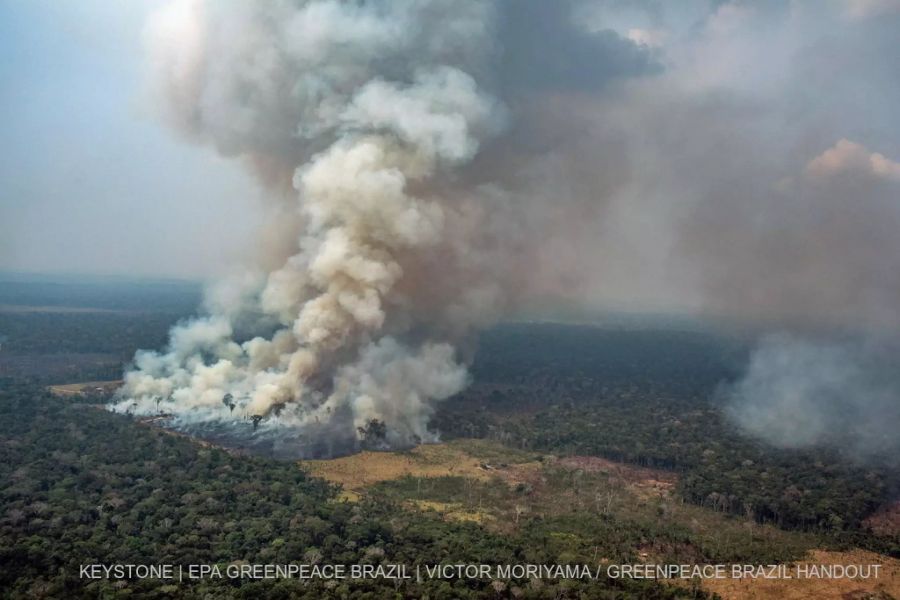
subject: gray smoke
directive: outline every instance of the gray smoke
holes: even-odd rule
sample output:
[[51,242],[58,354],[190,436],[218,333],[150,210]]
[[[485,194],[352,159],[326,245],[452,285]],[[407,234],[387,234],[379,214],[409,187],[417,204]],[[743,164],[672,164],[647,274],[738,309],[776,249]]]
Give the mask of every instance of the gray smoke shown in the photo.
[[[481,152],[485,165],[501,155],[503,143],[487,150],[484,146],[522,125],[527,138],[541,139],[502,94],[528,95],[585,85],[595,89],[609,79],[646,70],[651,61],[642,49],[612,33],[597,37],[575,29],[567,10],[547,11],[545,3],[499,4],[437,0],[350,3],[334,1],[214,2],[183,0],[162,9],[147,29],[153,92],[167,121],[185,136],[242,161],[257,174],[275,203],[277,223],[262,233],[260,268],[237,272],[211,289],[206,302],[208,314],[175,327],[165,352],[139,352],[113,409],[147,415],[163,412],[175,415],[175,426],[219,436],[242,431],[256,439],[285,440],[301,455],[310,447],[300,440],[329,438],[327,453],[357,448],[376,422],[385,424],[383,444],[400,446],[434,438],[427,425],[435,403],[463,389],[473,333],[507,310],[521,288],[530,287],[528,251],[536,225],[498,177],[465,170]],[[551,53],[527,50],[538,25],[552,28]],[[551,59],[537,80],[522,60]],[[602,62],[586,60],[590,51],[610,56]],[[580,53],[584,57],[574,66],[565,62]]]
[[[287,226],[270,232],[283,237],[273,271],[229,279],[210,294],[210,315],[175,327],[166,353],[139,352],[114,409],[149,415],[159,410],[175,414],[180,427],[253,417],[257,426],[298,431],[327,425],[349,447],[373,419],[387,423],[390,444],[407,444],[429,436],[426,426],[432,403],[460,391],[468,379],[452,343],[493,310],[489,303],[467,303],[464,294],[490,296],[475,279],[459,282],[460,292],[447,294],[435,309],[433,328],[420,334],[421,321],[415,311],[428,280],[411,281],[417,269],[467,245],[477,252],[478,243],[459,223],[465,198],[447,198],[430,189],[430,181],[472,158],[483,141],[503,129],[504,109],[473,77],[490,49],[490,8],[476,3],[450,9],[448,2],[350,4],[338,2],[184,2],[169,5],[151,25],[148,34],[157,89],[169,120],[186,135],[246,161],[281,201]],[[456,253],[447,270],[464,268],[470,259]]]
[[812,341],[785,334],[764,337],[752,354],[745,376],[725,392],[727,399],[727,414],[747,432],[779,447],[790,448],[826,446],[839,448],[856,459],[887,458],[895,462],[900,445],[900,377],[893,360],[898,348],[865,340]]
[[[900,371],[895,340],[900,326],[900,128],[900,75],[890,58],[900,41],[900,3],[847,2],[599,2],[582,5],[584,22],[600,31],[610,26],[655,54],[663,68],[652,76],[630,79],[601,93],[560,95],[530,108],[535,118],[567,140],[550,148],[551,157],[530,168],[532,188],[546,198],[563,199],[558,228],[541,255],[574,268],[577,294],[603,304],[669,310],[674,306],[719,317],[736,318],[793,334],[759,343],[743,380],[731,388],[730,415],[746,432],[781,446],[832,445],[866,458],[895,450],[900,382],[887,374]],[[835,342],[805,333],[811,328],[847,330],[856,341]]]
[[369,423],[383,420],[392,445],[432,438],[425,425],[436,403],[465,387],[475,332],[514,310],[563,302],[615,308],[683,310],[766,321],[788,329],[809,323],[894,332],[900,325],[900,202],[900,119],[900,79],[892,58],[900,41],[900,15],[895,2],[617,1],[511,2],[277,0],[272,2],[181,0],[163,9],[147,29],[152,91],[166,121],[187,138],[240,161],[257,175],[271,200],[272,224],[261,232],[253,265],[218,283],[207,295],[206,314],[173,330],[167,350],[138,353],[115,410],[173,413],[184,427],[250,428],[241,418],[264,417],[255,436],[339,439],[335,447],[355,448]]

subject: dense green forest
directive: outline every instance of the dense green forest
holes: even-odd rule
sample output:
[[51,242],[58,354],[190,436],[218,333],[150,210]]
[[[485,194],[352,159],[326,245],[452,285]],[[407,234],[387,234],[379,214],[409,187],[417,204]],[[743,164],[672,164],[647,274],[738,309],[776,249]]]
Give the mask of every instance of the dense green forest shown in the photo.
[[129,360],[137,348],[160,348],[166,344],[168,330],[178,318],[168,313],[73,312],[0,312],[0,329],[6,338],[3,344],[3,352],[17,355],[63,353],[98,353],[115,355],[123,361]]
[[0,375],[33,378],[49,383],[112,379],[120,379],[123,365],[132,359],[136,350],[142,348],[159,348],[165,345],[170,326],[194,313],[200,301],[200,287],[196,284],[176,281],[144,282],[117,279],[83,280],[79,278],[53,278],[0,273]]
[[138,348],[159,348],[165,345],[169,329],[181,318],[175,313],[99,311],[94,312],[10,311],[0,310],[0,375],[33,378],[49,383],[120,379],[124,365],[132,359]]
[[[149,579],[133,581],[80,580],[79,565],[88,563],[183,564],[248,562],[252,563],[389,564],[522,563],[589,562],[591,557],[570,544],[546,543],[554,526],[538,522],[514,536],[499,535],[473,523],[449,523],[433,513],[410,510],[386,493],[356,504],[337,500],[337,488],[305,474],[296,464],[255,457],[233,455],[96,408],[55,398],[32,383],[3,379],[0,383],[0,587],[8,598],[170,597],[263,598],[493,598],[509,595],[520,598],[648,598],[705,597],[701,592],[642,580],[495,581],[472,579],[410,581],[398,586],[392,580],[281,580],[241,581],[211,579],[179,583]],[[603,551],[620,560],[635,559],[635,543],[646,536],[637,530],[611,539]],[[584,517],[567,527],[581,527],[596,519]]]

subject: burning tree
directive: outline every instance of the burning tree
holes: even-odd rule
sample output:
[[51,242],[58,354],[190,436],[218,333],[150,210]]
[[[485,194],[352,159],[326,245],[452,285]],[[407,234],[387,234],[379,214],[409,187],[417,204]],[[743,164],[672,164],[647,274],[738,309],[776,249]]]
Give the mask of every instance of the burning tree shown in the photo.
[[364,427],[358,427],[357,429],[363,447],[382,447],[386,445],[387,427],[385,423],[379,419],[373,418],[367,422]]
[[222,399],[222,403],[227,406],[232,414],[236,405],[234,399],[233,395],[230,393],[226,393]]

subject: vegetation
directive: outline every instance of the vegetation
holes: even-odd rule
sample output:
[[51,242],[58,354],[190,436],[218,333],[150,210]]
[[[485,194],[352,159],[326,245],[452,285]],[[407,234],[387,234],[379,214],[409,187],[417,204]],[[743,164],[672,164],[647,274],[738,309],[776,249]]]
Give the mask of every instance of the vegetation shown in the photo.
[[0,375],[35,378],[48,383],[64,383],[78,381],[120,379],[123,365],[132,359],[136,350],[142,348],[159,348],[165,345],[170,326],[194,312],[199,302],[198,285],[182,282],[136,282],[117,280],[84,281],[74,278],[50,279],[43,277],[0,273]]
[[177,321],[177,317],[168,313],[84,312],[0,312],[0,329],[6,337],[2,352],[14,354],[85,353],[111,354],[126,360],[130,359],[137,348],[159,348],[165,346],[169,329]]
[[586,558],[580,553],[563,554],[561,544],[547,544],[547,526],[512,537],[495,534],[474,523],[446,521],[434,513],[405,509],[389,497],[356,503],[337,501],[337,487],[309,476],[295,464],[254,457],[233,455],[95,408],[53,397],[34,385],[6,379],[0,388],[0,589],[10,598],[167,597],[176,592],[183,597],[250,598],[378,598],[396,595],[413,598],[496,598],[500,587],[523,598],[652,598],[703,597],[701,593],[648,581],[630,580],[515,582],[470,579],[409,581],[400,587],[388,579],[343,580],[271,580],[243,581],[207,579],[176,584],[152,579],[129,581],[79,579],[79,565],[91,563],[175,564],[283,563],[292,562],[331,564],[423,564],[551,562]]
[[769,527],[748,528],[745,522],[721,517],[693,506],[685,506],[665,496],[640,499],[633,492],[607,476],[560,468],[543,471],[540,485],[525,481],[511,486],[499,479],[481,482],[461,477],[446,477],[422,480],[411,477],[379,484],[374,492],[380,498],[417,499],[419,506],[428,508],[430,501],[439,512],[462,512],[463,516],[482,515],[477,520],[492,529],[525,537],[528,547],[540,547],[557,561],[593,564],[603,560],[616,564],[634,563],[645,559],[655,563],[685,564],[746,562],[752,564],[769,564],[799,559],[820,540],[814,537],[788,534]]
[[433,425],[449,436],[482,437],[524,448],[567,455],[595,455],[645,466],[671,469],[680,473],[678,492],[688,501],[720,512],[749,516],[761,523],[772,523],[785,528],[828,533],[836,543],[857,544],[894,555],[900,553],[898,536],[876,536],[865,528],[862,521],[884,503],[895,498],[900,480],[895,457],[885,457],[882,463],[861,465],[835,448],[823,447],[802,451],[777,450],[747,438],[726,421],[716,402],[718,386],[734,374],[742,352],[738,345],[707,334],[692,332],[625,332],[584,327],[544,326],[500,328],[484,338],[483,357],[476,366],[478,384],[444,405]]
[[[296,464],[230,453],[95,407],[102,397],[56,398],[45,391],[46,383],[116,379],[137,348],[163,346],[168,328],[197,304],[185,290],[119,296],[86,288],[73,296],[82,310],[67,310],[64,292],[25,286],[3,288],[0,304],[33,303],[58,309],[0,311],[0,596],[12,598],[100,597],[347,598],[413,597],[446,598],[553,598],[704,597],[702,591],[640,580],[554,581],[427,580],[399,585],[390,580],[210,580],[185,581],[80,579],[78,565],[90,563],[184,564],[279,563],[358,564],[677,562],[767,563],[797,560],[812,548],[862,547],[898,556],[900,543],[895,533],[869,531],[865,518],[899,493],[896,456],[862,466],[833,446],[797,451],[775,450],[745,437],[722,417],[716,387],[735,376],[747,353],[741,338],[685,329],[630,329],[527,325],[502,326],[484,335],[473,369],[475,385],[442,405],[432,424],[449,443],[397,453],[366,452],[343,459]],[[375,448],[382,435],[381,424],[372,422],[365,432]],[[593,456],[622,461],[635,467],[612,466]]]

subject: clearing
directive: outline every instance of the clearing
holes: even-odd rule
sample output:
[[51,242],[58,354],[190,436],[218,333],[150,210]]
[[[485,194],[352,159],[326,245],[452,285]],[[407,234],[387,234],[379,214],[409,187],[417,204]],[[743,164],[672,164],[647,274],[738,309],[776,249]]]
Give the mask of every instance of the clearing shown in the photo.
[[301,465],[312,474],[341,485],[347,490],[356,494],[377,483],[409,477],[430,478],[456,476],[485,481],[496,475],[507,476],[513,481],[518,471],[538,468],[537,455],[512,450],[480,440],[457,440],[447,443],[421,445],[407,451],[393,452],[364,451],[353,455],[333,459],[300,461]]
[[49,386],[49,390],[53,393],[62,396],[82,396],[90,393],[103,394],[111,394],[123,384],[123,380],[108,380],[104,381],[92,381],[88,382],[53,385]]
[[[425,445],[404,452],[365,452],[341,458],[300,462],[311,473],[344,486],[343,500],[357,501],[363,493],[386,493],[414,509],[438,513],[443,520],[476,522],[498,532],[512,534],[517,530],[521,515],[564,520],[575,514],[591,515],[586,523],[608,514],[643,528],[663,521],[686,531],[680,560],[690,563],[701,562],[699,551],[744,544],[749,548],[789,548],[807,564],[882,564],[879,579],[794,579],[786,580],[740,579],[704,580],[701,586],[727,600],[798,599],[885,600],[900,597],[900,560],[861,550],[841,552],[816,549],[819,541],[813,536],[753,523],[680,502],[674,492],[678,475],[667,471],[639,467],[590,456],[553,457],[509,448],[499,443],[473,439],[457,439],[446,443]],[[638,561],[656,563],[672,557],[672,545],[651,538],[638,549]],[[589,532],[561,531],[550,536],[569,540],[572,546]]]

